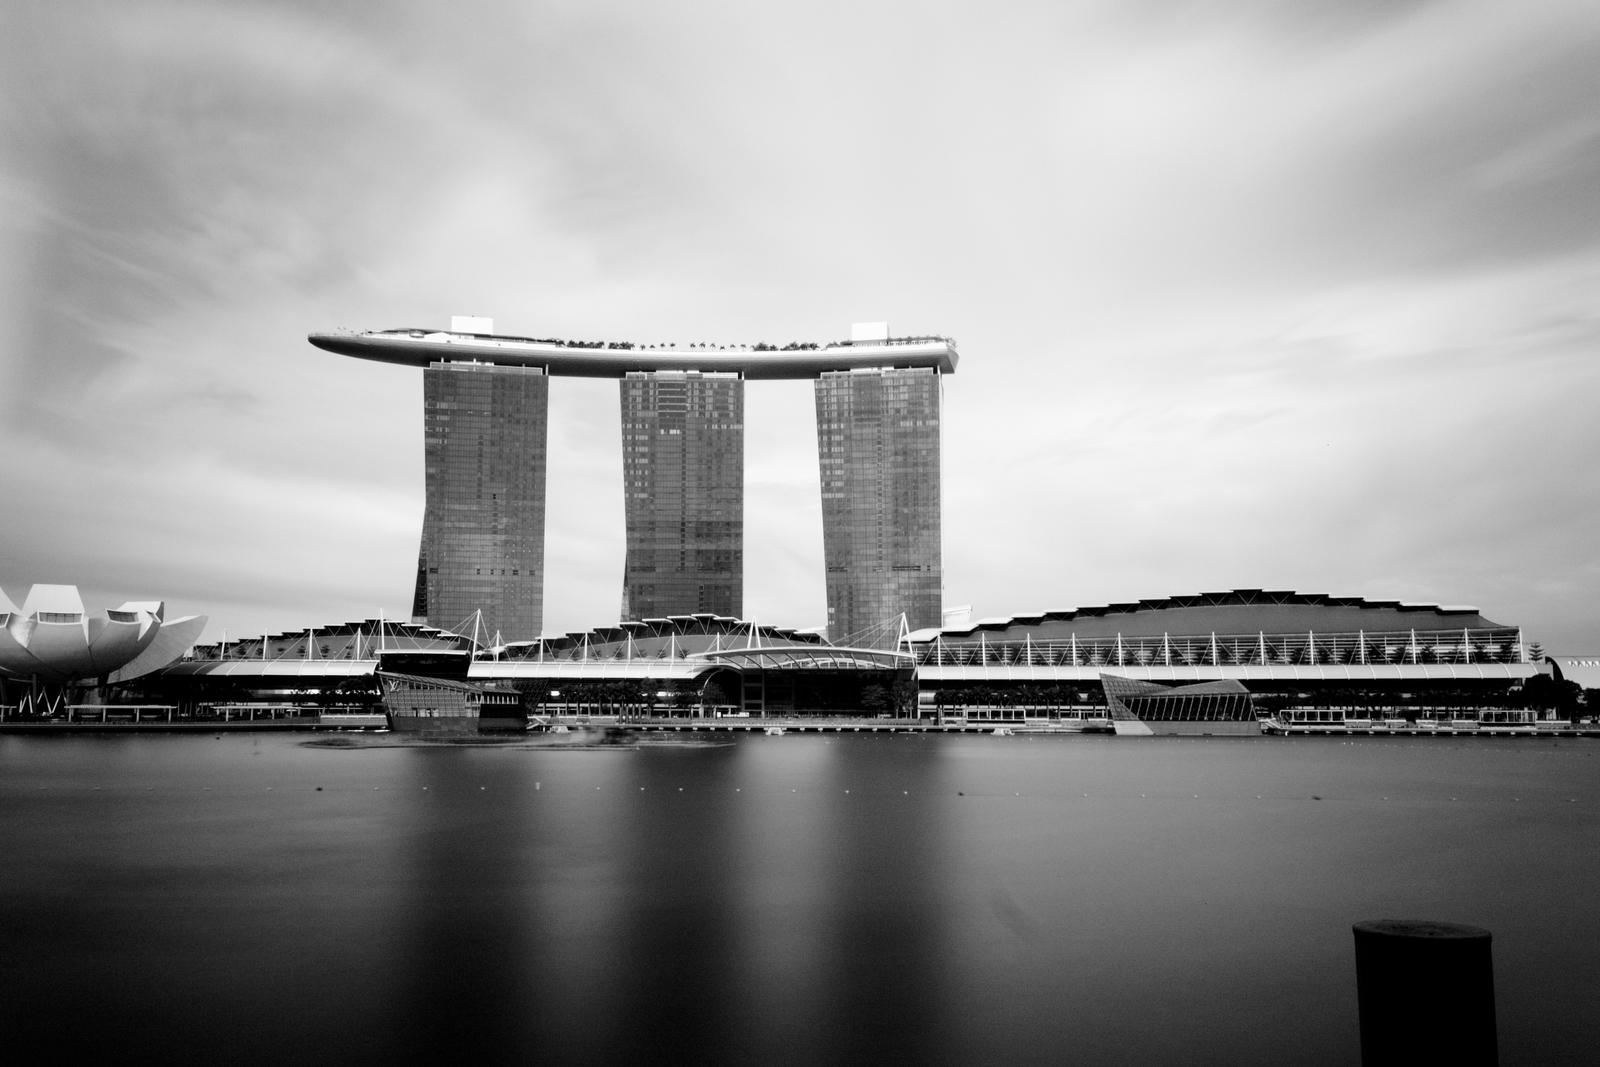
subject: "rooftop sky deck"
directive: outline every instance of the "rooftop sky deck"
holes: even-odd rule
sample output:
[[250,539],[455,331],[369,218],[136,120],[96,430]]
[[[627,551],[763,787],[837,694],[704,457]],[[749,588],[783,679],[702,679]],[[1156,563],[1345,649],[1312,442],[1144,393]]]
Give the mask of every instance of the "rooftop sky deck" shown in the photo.
[[945,374],[953,373],[959,360],[953,340],[930,336],[783,345],[642,345],[629,342],[589,342],[422,329],[397,329],[376,331],[310,333],[308,341],[319,348],[352,357],[410,366],[425,366],[437,362],[474,362],[513,366],[537,366],[556,376],[620,378],[631,372],[690,371],[736,374],[751,380],[818,378],[824,372],[889,367],[928,367]]

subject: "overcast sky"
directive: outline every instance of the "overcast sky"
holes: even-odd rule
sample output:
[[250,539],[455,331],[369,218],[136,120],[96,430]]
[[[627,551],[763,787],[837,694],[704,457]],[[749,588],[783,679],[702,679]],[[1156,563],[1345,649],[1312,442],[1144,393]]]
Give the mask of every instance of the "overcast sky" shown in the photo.
[[[1207,2],[571,2],[10,2],[0,47],[0,584],[19,602],[31,582],[76,582],[94,607],[156,597],[232,636],[408,612],[423,503],[420,373],[331,355],[305,343],[309,330],[447,325],[452,313],[492,316],[500,332],[638,341],[781,342],[845,338],[853,321],[888,319],[895,334],[944,334],[957,340],[962,364],[944,386],[944,600],[984,617],[1246,586],[1472,605],[1557,652],[1600,651],[1600,490],[1600,8],[1590,0]],[[546,629],[554,633],[616,622],[624,551],[617,384],[556,378],[551,387]],[[826,620],[813,412],[808,382],[747,385],[746,617],[803,628]]]

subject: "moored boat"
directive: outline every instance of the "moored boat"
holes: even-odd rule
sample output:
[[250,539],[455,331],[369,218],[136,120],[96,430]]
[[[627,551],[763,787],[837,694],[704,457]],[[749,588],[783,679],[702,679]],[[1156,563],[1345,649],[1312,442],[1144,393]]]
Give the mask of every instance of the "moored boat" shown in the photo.
[[[1262,728],[1264,733],[1285,735],[1312,734],[1341,734],[1351,732],[1343,709],[1313,708],[1289,708],[1278,712],[1264,721]],[[1369,729],[1372,720],[1358,720],[1364,722]]]
[[1478,731],[1488,734],[1499,735],[1533,734],[1537,732],[1537,713],[1530,709],[1486,709],[1478,713],[1477,724]]

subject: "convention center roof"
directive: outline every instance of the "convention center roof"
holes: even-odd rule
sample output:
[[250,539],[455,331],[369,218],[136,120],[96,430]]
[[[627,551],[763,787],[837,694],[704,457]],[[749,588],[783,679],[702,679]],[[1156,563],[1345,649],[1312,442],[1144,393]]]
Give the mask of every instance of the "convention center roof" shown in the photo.
[[988,638],[994,640],[1051,639],[1140,636],[1322,632],[1509,629],[1486,618],[1474,607],[1277,590],[1239,589],[1228,591],[1199,593],[984,619],[967,626],[920,630],[910,635],[911,642]]

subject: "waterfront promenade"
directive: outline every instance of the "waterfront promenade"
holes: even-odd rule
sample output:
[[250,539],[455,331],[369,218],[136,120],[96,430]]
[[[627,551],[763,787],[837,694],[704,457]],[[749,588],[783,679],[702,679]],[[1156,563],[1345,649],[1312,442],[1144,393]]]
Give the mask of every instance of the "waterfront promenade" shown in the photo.
[[[535,716],[534,730],[547,721],[552,726],[612,728],[641,733],[679,732],[737,734],[758,733],[835,733],[894,732],[992,734],[999,728],[1018,734],[1048,734],[1109,733],[1109,726],[1097,730],[1048,720],[954,720],[941,723],[930,720],[867,717],[705,718],[635,718],[615,716],[586,715],[548,720]],[[46,719],[0,718],[0,732],[27,733],[211,731],[224,732],[255,731],[274,732],[387,729],[387,717],[381,714],[234,714],[227,717],[181,717],[147,710],[141,714],[120,713],[65,716]]]
[[[667,733],[739,734],[876,733],[1058,735],[1110,735],[1115,732],[1109,718],[979,717],[908,718],[883,715],[855,716],[790,715],[786,716],[634,716],[591,714],[534,715],[529,716],[532,733],[551,727],[602,727],[644,734]],[[382,712],[324,712],[285,705],[261,705],[220,708],[197,714],[183,714],[168,706],[94,706],[70,707],[64,715],[43,719],[18,719],[10,709],[0,709],[0,733],[145,732],[242,732],[383,731],[389,726]],[[1293,736],[1359,736],[1600,738],[1600,722],[1542,723],[1531,729],[1503,730],[1492,728],[1443,727],[1425,728],[1409,721],[1405,726],[1329,726],[1295,731]],[[1210,736],[1203,723],[1192,723],[1195,736]]]

